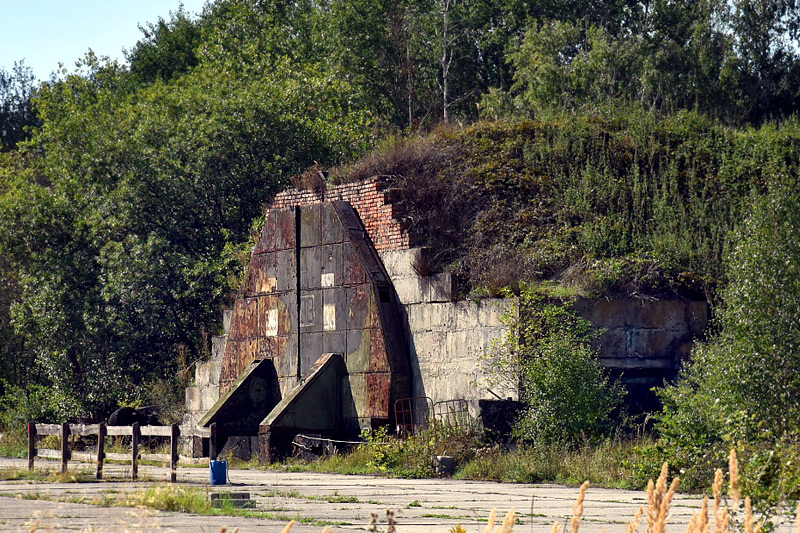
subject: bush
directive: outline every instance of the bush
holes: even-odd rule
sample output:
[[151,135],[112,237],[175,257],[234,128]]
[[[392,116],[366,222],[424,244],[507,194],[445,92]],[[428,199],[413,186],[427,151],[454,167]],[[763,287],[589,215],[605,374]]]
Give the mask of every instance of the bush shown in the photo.
[[0,443],[0,455],[13,456],[24,456],[27,452],[27,423],[31,421],[46,423],[63,423],[70,417],[82,414],[79,403],[73,398],[66,395],[54,388],[36,384],[30,384],[25,388],[5,384],[6,392],[4,396],[0,397],[0,430],[4,434]]
[[479,449],[473,458],[459,469],[455,477],[462,479],[475,479],[523,483],[555,483],[577,485],[587,480],[597,486],[637,489],[644,488],[653,471],[658,470],[659,464],[643,460],[641,450],[651,444],[649,439],[629,439],[607,438],[595,443],[584,443],[576,447],[560,443],[536,447],[523,445],[511,450],[498,446]]
[[596,357],[597,353],[591,344],[597,334],[590,323],[570,309],[568,300],[554,304],[533,288],[523,285],[518,304],[503,316],[509,334],[496,346],[491,358],[492,367],[495,371],[494,381],[508,387],[518,386],[520,400],[526,405],[516,425],[515,434],[526,441],[535,443],[576,442],[581,439],[592,440],[607,434],[613,426],[612,414],[621,404],[624,392],[620,384],[609,380]]
[[82,416],[80,405],[75,398],[70,397],[53,387],[31,384],[25,388],[7,385],[7,392],[0,400],[0,429],[8,432],[25,428],[27,423],[31,421],[43,423],[65,423],[69,417]]
[[795,450],[800,436],[800,377],[796,370],[800,364],[800,324],[797,320],[800,302],[800,244],[794,237],[800,229],[800,195],[782,186],[775,186],[769,194],[754,201],[752,212],[736,233],[737,242],[727,266],[731,282],[723,293],[725,304],[719,315],[717,337],[694,350],[690,362],[682,369],[678,383],[659,392],[665,406],[658,419],[662,445],[671,464],[686,470],[684,480],[703,480],[724,463],[727,449],[736,447],[742,450],[744,475],[758,477],[758,485],[767,487],[777,497],[796,484],[797,473],[791,473],[792,455],[786,450]]

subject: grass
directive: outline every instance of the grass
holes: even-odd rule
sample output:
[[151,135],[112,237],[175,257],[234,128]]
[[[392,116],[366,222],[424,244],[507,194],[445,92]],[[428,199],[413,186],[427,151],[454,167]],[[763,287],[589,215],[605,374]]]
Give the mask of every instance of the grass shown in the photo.
[[349,454],[335,455],[323,458],[317,461],[307,461],[289,460],[285,462],[273,464],[269,468],[293,472],[317,472],[347,474],[377,474],[382,472],[371,463],[373,459],[373,450],[368,446],[364,445],[358,447]]
[[[283,532],[287,533],[296,522],[319,527],[353,524],[258,510],[235,508],[224,503],[220,509],[212,507],[205,491],[197,488],[171,485],[156,485],[141,491],[125,494],[114,490],[104,491],[100,496],[86,497],[67,495],[57,498],[51,496],[31,493],[15,496],[26,499],[44,499],[107,506],[125,506],[204,515],[217,515],[264,518],[289,523]],[[737,455],[732,449],[729,464],[729,473],[726,480],[721,470],[717,470],[711,492],[713,500],[706,496],[688,524],[687,533],[708,533],[713,521],[715,533],[729,533],[740,530],[746,533],[760,533],[768,530],[767,518],[754,515],[749,497],[742,500]],[[552,531],[564,531],[569,527],[572,533],[578,533],[582,521],[626,525],[627,533],[635,533],[646,524],[646,531],[653,533],[664,533],[673,499],[679,485],[679,477],[668,483],[668,465],[664,462],[658,479],[649,481],[645,499],[630,521],[622,519],[604,520],[583,518],[585,497],[590,484],[587,480],[580,487],[571,518],[565,518],[563,523],[555,521]],[[500,526],[495,526],[497,515],[494,509],[488,518],[478,517],[477,522],[486,522],[485,531],[491,533],[511,533],[516,525],[524,524],[512,508]],[[472,517],[429,512],[422,517],[450,520],[466,520]],[[388,510],[387,521],[394,532],[397,523],[393,511]],[[340,495],[335,491],[332,496],[319,498],[337,503]],[[371,527],[377,524],[377,513],[372,513]],[[722,494],[723,486],[729,486],[727,497]],[[420,506],[416,500],[408,506]],[[283,494],[303,495],[293,492]],[[457,531],[466,531],[459,526]],[[531,514],[533,518],[541,514]]]
[[380,504],[380,502],[371,501],[363,502],[354,496],[342,495],[338,491],[334,491],[331,495],[323,496],[303,494],[296,490],[286,491],[274,490],[276,491],[270,491],[264,494],[267,497],[278,497],[311,501],[325,501],[329,503],[363,503]]
[[[71,470],[65,473],[61,473],[59,469],[37,468],[31,471],[26,468],[5,468],[0,470],[0,481],[16,481],[46,483],[95,483],[107,481],[132,481],[127,475],[123,477],[116,477],[110,476],[108,472],[104,472],[104,480],[96,480],[96,472],[87,470]],[[159,481],[158,479],[140,473],[136,482],[148,482]]]
[[35,469],[31,472],[26,468],[15,468],[13,469],[4,469],[0,470],[0,481],[22,481],[52,483],[74,483],[97,482],[96,478],[94,474],[75,472],[60,473],[62,472],[54,470]]
[[101,495],[87,496],[64,493],[60,496],[47,493],[24,492],[13,495],[9,494],[1,494],[0,496],[21,498],[27,500],[42,500],[93,505],[103,507],[123,507],[146,508],[162,511],[185,513],[204,516],[229,516],[249,518],[259,518],[287,522],[293,521],[316,526],[352,525],[348,522],[321,520],[316,518],[280,513],[281,509],[260,510],[234,507],[231,500],[222,499],[219,507],[213,507],[205,490],[199,488],[168,485],[154,485],[143,490],[125,493],[116,490],[104,491]]
[[[628,440],[610,439],[598,443],[579,446],[555,445],[537,448],[523,446],[510,450],[497,446],[488,446],[474,439],[460,448],[468,450],[457,458],[457,469],[454,475],[456,479],[528,483],[540,483],[545,482],[576,486],[588,479],[595,486],[628,489],[642,489],[646,483],[646,473],[658,468],[658,464],[647,460],[640,451],[653,443],[650,438]],[[410,468],[405,464],[401,447],[364,444],[347,455],[338,455],[313,461],[290,460],[270,467],[287,471],[307,471],[346,474],[375,474],[393,477],[434,477],[433,468],[423,476],[419,467]]]
[[641,489],[645,481],[642,475],[642,465],[633,460],[639,455],[638,450],[648,444],[649,440],[607,440],[595,445],[586,444],[577,448],[568,446],[558,445],[536,448],[524,446],[508,451],[499,447],[487,448],[477,453],[475,458],[460,466],[454,476],[458,479],[486,480],[508,482],[535,483],[549,482],[567,485],[577,485],[588,479],[593,485],[611,488]]
[[344,495],[340,495],[337,490],[332,495],[322,498],[329,503],[362,503],[357,497]]

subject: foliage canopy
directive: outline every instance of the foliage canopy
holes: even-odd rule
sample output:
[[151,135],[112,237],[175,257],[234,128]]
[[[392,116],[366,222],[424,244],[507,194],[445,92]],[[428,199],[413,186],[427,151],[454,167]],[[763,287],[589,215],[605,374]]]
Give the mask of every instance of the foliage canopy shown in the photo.
[[705,457],[713,450],[724,455],[724,448],[745,443],[771,443],[800,433],[797,398],[800,394],[800,378],[796,371],[800,358],[797,317],[800,298],[800,244],[793,237],[800,227],[800,200],[795,187],[788,188],[783,184],[775,184],[767,196],[752,199],[752,212],[737,231],[737,240],[728,265],[731,279],[723,294],[725,305],[720,309],[717,337],[695,350],[676,384],[665,388],[661,394],[665,404],[659,427],[664,441],[679,466],[709,461]]
[[[0,363],[7,388],[34,381],[76,401],[72,414],[104,415],[119,402],[142,402],[141,385],[157,377],[185,376],[193,361],[205,355],[220,309],[234,290],[252,226],[270,196],[288,184],[289,177],[315,164],[331,166],[355,160],[388,133],[411,133],[398,147],[362,160],[357,171],[394,174],[411,224],[440,252],[434,266],[451,268],[471,288],[496,293],[523,280],[554,279],[599,294],[705,294],[712,302],[727,277],[724,262],[730,232],[747,211],[746,198],[761,196],[773,182],[791,182],[797,176],[800,129],[792,116],[800,105],[799,13],[795,0],[682,2],[506,0],[501,1],[337,0],[215,0],[195,18],[181,10],[142,28],[123,65],[87,53],[74,72],[63,69],[38,86],[22,63],[0,77]],[[470,122],[480,118],[505,118],[460,129],[448,127],[419,140],[414,136],[439,122]]]

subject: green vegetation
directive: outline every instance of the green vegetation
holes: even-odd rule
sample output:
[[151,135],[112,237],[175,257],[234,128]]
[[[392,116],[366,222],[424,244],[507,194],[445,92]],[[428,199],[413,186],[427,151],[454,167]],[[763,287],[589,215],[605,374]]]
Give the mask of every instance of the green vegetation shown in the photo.
[[727,449],[734,447],[739,451],[746,491],[756,494],[764,505],[800,496],[800,473],[796,461],[800,448],[800,429],[797,422],[797,398],[800,393],[800,381],[795,370],[800,359],[800,350],[797,345],[797,320],[800,297],[800,245],[792,237],[800,227],[800,202],[795,188],[776,188],[767,195],[753,200],[750,214],[737,231],[736,243],[729,260],[730,282],[723,293],[725,305],[719,311],[718,333],[712,340],[696,349],[691,360],[684,368],[677,384],[665,388],[661,393],[665,407],[660,416],[661,450],[677,468],[689,467],[690,481],[699,484],[698,476],[724,461]]
[[520,297],[503,316],[503,321],[509,332],[496,347],[488,362],[491,369],[490,385],[501,385],[503,389],[520,390],[520,399],[525,407],[516,422],[515,435],[522,440],[543,447],[553,443],[567,443],[594,438],[599,439],[610,432],[616,425],[612,413],[620,407],[625,392],[619,384],[611,381],[605,375],[592,342],[598,335],[590,323],[569,309],[567,302],[551,303],[532,288],[523,286]]
[[748,210],[748,199],[782,183],[791,183],[798,172],[800,128],[795,120],[753,128],[731,129],[693,112],[661,118],[655,113],[625,108],[601,112],[557,113],[535,120],[477,123],[462,130],[440,130],[429,135],[388,145],[341,172],[355,179],[377,174],[397,176],[400,211],[414,232],[436,251],[424,267],[430,270],[448,269],[459,277],[465,290],[499,295],[505,287],[518,292],[520,280],[535,284],[547,279],[591,296],[635,295],[660,297],[705,296],[714,303],[719,287],[727,280],[723,261],[730,244],[729,235]]
[[[54,496],[48,493],[26,492],[15,495],[5,494],[3,496],[87,504],[105,507],[125,507],[148,508],[163,511],[187,513],[208,516],[234,516],[275,520],[287,522],[294,521],[315,526],[338,525],[350,525],[344,522],[333,522],[295,515],[280,514],[273,511],[257,510],[233,506],[232,500],[221,498],[219,506],[214,506],[208,497],[207,489],[172,485],[154,485],[142,490],[120,492],[116,491],[106,491],[100,496]],[[60,482],[69,481],[62,479],[45,479],[45,481]]]
[[[436,442],[425,432],[403,440],[382,434],[380,440],[374,438],[350,453],[331,456],[314,461],[289,460],[269,467],[291,471],[332,472],[342,474],[378,474],[392,477],[413,478],[435,476],[434,455],[450,454],[456,461],[455,478],[525,483],[559,483],[576,486],[589,479],[593,486],[633,489],[642,489],[653,472],[658,471],[660,456],[653,452],[654,441],[649,436],[641,439],[613,437],[590,440],[543,442],[535,446],[523,445],[511,448],[488,442],[479,434],[466,434],[459,438],[442,442]],[[307,498],[303,495],[275,493],[275,495],[297,498]],[[420,501],[410,502],[409,507],[420,507]]]
[[555,444],[540,446],[521,446],[512,450],[497,446],[489,446],[478,450],[474,459],[460,466],[455,475],[458,479],[471,479],[523,483],[555,483],[576,486],[587,480],[594,486],[628,489],[641,489],[645,487],[649,476],[657,466],[657,462],[645,460],[641,450],[649,440],[639,441],[632,439],[610,439],[577,445]]
[[71,472],[63,474],[54,470],[44,469],[35,469],[31,471],[26,468],[7,468],[0,471],[0,480],[5,481],[25,481],[44,482],[59,483],[89,481],[97,481],[94,475]]
[[[270,198],[306,169],[331,168],[331,180],[344,181],[382,174],[393,180],[399,217],[433,252],[415,265],[421,272],[451,271],[468,296],[521,294],[519,318],[506,345],[506,369],[521,377],[525,411],[516,433],[537,446],[517,452],[531,460],[588,446],[602,454],[620,393],[593,362],[589,328],[568,310],[572,296],[703,297],[713,306],[716,327],[686,365],[677,383],[664,388],[655,439],[631,453],[632,462],[649,467],[668,457],[692,487],[702,485],[725,460],[728,447],[739,448],[746,491],[767,491],[770,501],[798,495],[797,356],[798,272],[798,177],[800,173],[800,11],[793,1],[640,2],[632,0],[424,2],[413,0],[299,2],[215,0],[196,19],[181,10],[146,26],[123,64],[86,54],[75,71],[63,70],[39,85],[22,63],[0,73],[0,425],[5,453],[21,453],[25,421],[60,422],[72,417],[103,417],[119,405],[158,404],[167,420],[176,418],[193,363],[207,356],[221,306],[229,305],[246,276],[244,265]],[[347,457],[333,457],[317,468],[427,477],[434,471],[429,458],[443,446],[422,433],[402,444],[381,434]],[[497,453],[496,463],[510,462],[496,472],[465,443],[453,441],[446,450],[480,478],[571,480],[571,469],[520,468],[514,454]],[[620,462],[621,479],[643,480]]]
[[[169,410],[172,395],[162,394],[185,385],[191,363],[206,354],[217,324],[219,306],[235,291],[241,265],[240,243],[246,243],[264,202],[289,183],[289,177],[316,162],[335,163],[359,153],[372,133],[369,111],[355,101],[352,89],[310,64],[293,64],[282,58],[261,57],[251,70],[232,70],[241,58],[219,52],[171,79],[86,56],[81,69],[40,85],[33,100],[41,125],[18,150],[5,154],[0,170],[0,260],[4,285],[3,331],[18,342],[8,347],[3,341],[3,363],[19,372],[2,375],[13,384],[38,382],[73,400],[68,413],[51,413],[42,420],[63,421],[65,416],[106,415],[119,404],[156,403]],[[217,26],[208,37],[227,42],[227,26]],[[175,24],[186,24],[177,14]]]

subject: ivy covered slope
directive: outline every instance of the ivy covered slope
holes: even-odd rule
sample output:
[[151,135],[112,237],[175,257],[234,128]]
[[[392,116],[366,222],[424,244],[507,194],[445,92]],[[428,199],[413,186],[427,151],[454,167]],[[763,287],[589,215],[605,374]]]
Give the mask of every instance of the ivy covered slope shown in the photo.
[[731,128],[689,112],[661,118],[643,111],[628,109],[588,114],[556,113],[540,119],[479,122],[464,129],[442,129],[428,135],[394,142],[339,172],[344,178],[357,179],[377,174],[394,176],[409,225],[433,251],[428,269],[449,269],[461,277],[467,290],[496,294],[506,287],[515,290],[519,281],[553,281],[593,296],[632,295],[707,297],[713,304],[717,290],[727,278],[723,260],[731,244],[731,232],[748,211],[749,201],[775,187],[796,184],[800,162],[800,126],[795,119],[759,127]]

